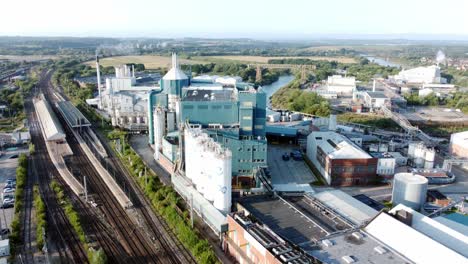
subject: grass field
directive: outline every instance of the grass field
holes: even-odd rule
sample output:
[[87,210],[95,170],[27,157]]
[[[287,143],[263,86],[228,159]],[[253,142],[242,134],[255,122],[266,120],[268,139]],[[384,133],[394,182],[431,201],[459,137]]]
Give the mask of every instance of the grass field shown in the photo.
[[[137,55],[135,56],[119,56],[100,59],[100,64],[105,67],[110,66],[115,66],[123,64],[132,63],[139,63],[144,64],[146,69],[168,68],[171,64],[171,57],[160,56],[154,55],[143,55],[139,56]],[[208,63],[205,61],[189,60],[185,59],[179,59],[180,64],[201,64]],[[90,61],[85,63],[93,67],[95,66],[94,61]]]
[[356,62],[354,58],[344,57],[333,57],[315,56],[293,57],[281,57],[247,56],[207,56],[205,57],[196,57],[197,59],[202,60],[215,61],[213,60],[236,61],[246,63],[267,63],[271,59],[297,58],[315,60],[337,61],[344,63],[352,63]]
[[[220,63],[230,63],[234,62],[241,63],[267,63],[269,59],[294,58],[308,58],[312,60],[326,60],[331,61],[333,60],[345,63],[352,63],[356,61],[352,58],[342,57],[320,57],[316,56],[306,57],[273,57],[251,56],[197,56],[190,59],[179,59],[180,64],[191,64]],[[115,66],[130,63],[141,63],[145,65],[145,68],[150,69],[165,68],[169,67],[171,63],[171,59],[170,57],[154,55],[137,55],[133,56],[119,56],[100,59],[101,65],[105,67],[110,66]],[[90,61],[85,63],[93,67],[95,66],[94,61]]]

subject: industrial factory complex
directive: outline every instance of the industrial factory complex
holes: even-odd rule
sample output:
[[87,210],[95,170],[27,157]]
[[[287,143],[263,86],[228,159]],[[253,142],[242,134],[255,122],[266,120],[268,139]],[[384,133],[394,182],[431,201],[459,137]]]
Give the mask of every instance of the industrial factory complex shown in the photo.
[[[456,177],[451,171],[452,166],[464,166],[468,157],[468,132],[453,134],[450,143],[450,157],[441,163],[437,158],[437,145],[440,139],[429,136],[409,123],[405,117],[395,110],[405,101],[391,87],[396,83],[428,85],[445,85],[438,66],[423,67],[405,71],[391,77],[393,84],[374,82],[372,89],[365,90],[357,86],[355,77],[330,76],[324,86],[314,90],[331,101],[349,97],[349,110],[360,113],[366,111],[383,113],[401,126],[404,132],[390,132],[356,124],[337,122],[337,116],[318,117],[296,112],[267,108],[267,97],[262,88],[256,85],[243,82],[240,77],[196,76],[182,70],[174,53],[171,68],[157,82],[145,83],[137,80],[135,70],[126,65],[116,67],[115,77],[107,77],[102,87],[99,72],[97,77],[99,92],[96,98],[88,100],[88,104],[95,106],[102,115],[112,120],[112,125],[134,132],[147,132],[147,144],[152,154],[149,162],[154,162],[170,174],[170,183],[186,202],[191,211],[200,218],[219,239],[222,251],[234,261],[242,263],[468,263],[468,234],[466,226],[440,216],[453,206],[464,210],[464,200],[449,198],[439,191],[431,189],[430,185],[455,183]],[[382,188],[387,205],[355,190],[353,186]],[[59,128],[46,128],[48,137],[59,140],[65,137]],[[385,90],[375,89],[382,84]],[[37,107],[47,108],[39,103]]]

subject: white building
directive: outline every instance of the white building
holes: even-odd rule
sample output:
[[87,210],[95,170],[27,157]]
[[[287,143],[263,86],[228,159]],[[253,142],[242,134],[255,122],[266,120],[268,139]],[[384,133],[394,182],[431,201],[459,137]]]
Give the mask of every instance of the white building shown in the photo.
[[398,205],[387,214],[382,212],[369,223],[364,229],[371,235],[389,247],[395,250],[415,263],[433,264],[446,263],[459,263],[464,264],[468,263],[468,239],[467,235],[459,231],[421,214],[403,205]]
[[427,83],[425,84],[434,83],[444,83],[446,82],[445,78],[442,78],[440,72],[440,67],[434,65],[426,67],[419,67],[407,70],[403,70],[397,75],[393,77],[396,81],[402,82],[413,83]]
[[[451,135],[449,150],[452,156],[464,159],[468,159],[468,131],[464,131],[464,132],[455,133]],[[463,167],[468,169],[468,164],[464,164]]]
[[396,160],[391,154],[384,152],[386,153],[371,153],[372,157],[378,158],[377,169],[377,175],[384,176],[390,176],[394,175],[395,171],[396,164]]
[[367,91],[363,93],[363,97],[365,105],[368,107],[373,108],[380,108],[386,104],[388,104],[390,101],[388,97],[382,92],[375,92]]
[[334,76],[329,76],[327,82],[327,91],[336,93],[339,95],[351,95],[356,88],[356,84],[355,77],[344,77],[340,75],[332,75]]

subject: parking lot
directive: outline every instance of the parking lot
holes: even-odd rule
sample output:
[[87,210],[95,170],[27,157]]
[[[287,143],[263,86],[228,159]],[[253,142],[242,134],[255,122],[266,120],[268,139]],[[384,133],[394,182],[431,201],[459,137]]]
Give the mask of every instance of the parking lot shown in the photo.
[[[17,149],[19,150],[7,151],[2,151],[3,155],[0,158],[0,190],[3,195],[3,190],[6,184],[6,180],[9,178],[16,178],[16,169],[18,166],[18,160],[17,155],[27,151],[27,149]],[[10,208],[0,208],[0,225],[1,225],[0,229],[8,228],[12,229],[10,227],[13,219],[14,213],[14,208],[12,207]],[[0,204],[2,204],[2,200],[0,200]]]
[[312,182],[316,180],[316,179],[312,172],[307,165],[304,160],[295,160],[291,157],[288,161],[283,160],[282,155],[286,153],[290,154],[293,150],[298,149],[292,146],[280,145],[268,145],[268,162],[269,170],[271,173],[271,181],[273,185],[278,184],[307,184]]

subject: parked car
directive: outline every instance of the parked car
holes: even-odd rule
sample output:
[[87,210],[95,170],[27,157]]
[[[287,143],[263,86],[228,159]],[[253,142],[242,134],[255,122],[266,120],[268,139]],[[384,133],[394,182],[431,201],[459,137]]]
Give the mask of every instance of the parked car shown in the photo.
[[14,207],[14,202],[8,202],[6,203],[2,203],[1,207],[4,208],[10,208]]
[[11,196],[8,196],[3,198],[3,202],[4,204],[7,203],[13,203],[15,202],[15,198]]
[[282,156],[282,158],[284,161],[288,161],[290,158],[289,154],[288,153],[284,153]]
[[303,157],[301,151],[297,150],[295,150],[291,152],[291,156],[294,160],[299,161],[299,160],[303,160]]
[[18,154],[15,154],[11,156],[10,155],[9,159],[14,159],[18,158]]
[[10,229],[6,228],[4,228],[0,230],[0,235],[5,235],[10,234]]
[[10,182],[12,183],[7,183],[4,188],[14,188],[12,189],[16,188],[16,183]]
[[12,188],[6,187],[3,189],[3,193],[14,193],[15,192],[15,188]]
[[8,178],[6,182],[7,184],[10,183],[15,183],[16,185],[16,178]]

